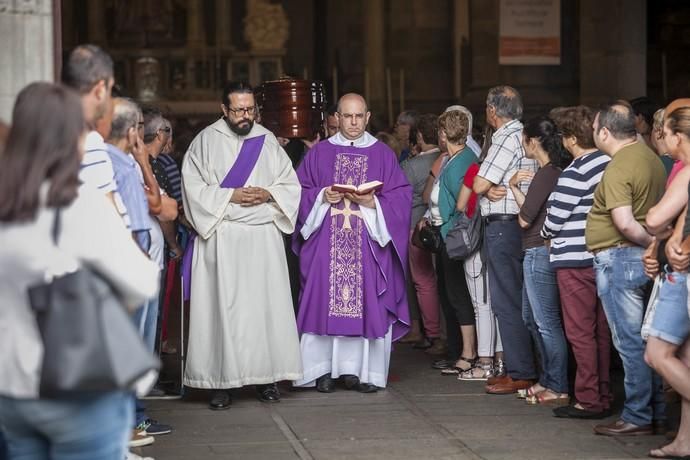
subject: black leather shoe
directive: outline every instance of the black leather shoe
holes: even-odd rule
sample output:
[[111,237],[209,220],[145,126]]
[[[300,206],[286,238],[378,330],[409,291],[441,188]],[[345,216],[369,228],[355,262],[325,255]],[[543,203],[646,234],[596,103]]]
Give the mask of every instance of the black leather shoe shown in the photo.
[[335,391],[335,382],[331,377],[330,373],[317,378],[316,383],[316,387],[317,391],[324,393],[331,393]]
[[362,393],[373,393],[378,391],[378,387],[372,384],[368,383],[361,383],[358,377],[353,375],[347,375],[343,377],[343,381],[347,390],[353,390]]
[[378,387],[372,384],[368,383],[358,383],[354,388],[355,391],[362,393],[374,393],[378,391]]
[[257,395],[258,399],[262,402],[267,403],[275,403],[280,402],[280,394],[276,384],[260,385],[256,385]]
[[444,369],[449,368],[455,366],[455,361],[452,361],[444,359],[439,359],[441,360],[436,360],[432,362],[431,367],[434,369]]
[[232,401],[230,393],[227,391],[216,391],[213,395],[208,407],[212,410],[222,410],[229,409],[231,405]]

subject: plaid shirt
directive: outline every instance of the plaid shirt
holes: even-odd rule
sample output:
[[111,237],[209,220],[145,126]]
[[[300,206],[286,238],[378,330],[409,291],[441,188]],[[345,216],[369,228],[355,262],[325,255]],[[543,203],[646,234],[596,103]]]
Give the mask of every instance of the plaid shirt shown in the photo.
[[[536,172],[538,168],[537,161],[526,158],[522,145],[522,136],[523,124],[518,120],[511,120],[496,131],[492,137],[492,142],[486,158],[481,165],[478,175],[496,185],[504,186],[507,190],[507,195],[500,200],[493,202],[482,196],[480,202],[482,216],[488,216],[494,214],[518,214],[519,209],[508,182],[515,172],[520,169]],[[526,194],[530,184],[529,180],[520,183],[520,189]]]

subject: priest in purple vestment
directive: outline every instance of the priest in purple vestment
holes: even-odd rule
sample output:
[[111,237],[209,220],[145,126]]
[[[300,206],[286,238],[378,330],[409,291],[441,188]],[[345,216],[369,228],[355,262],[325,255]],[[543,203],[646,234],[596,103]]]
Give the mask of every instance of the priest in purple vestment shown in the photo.
[[[293,239],[293,248],[300,258],[301,289],[299,303],[298,324],[304,376],[295,382],[296,386],[316,386],[319,391],[332,392],[335,387],[334,379],[343,376],[347,388],[363,392],[373,392],[386,385],[392,342],[405,334],[410,326],[405,285],[412,190],[391,149],[365,131],[370,115],[365,100],[358,94],[347,94],[340,99],[337,113],[339,133],[315,145],[306,155],[297,172],[302,188],[296,233]],[[337,192],[331,188],[336,184],[357,186],[379,180],[383,185],[371,192],[362,194]]]

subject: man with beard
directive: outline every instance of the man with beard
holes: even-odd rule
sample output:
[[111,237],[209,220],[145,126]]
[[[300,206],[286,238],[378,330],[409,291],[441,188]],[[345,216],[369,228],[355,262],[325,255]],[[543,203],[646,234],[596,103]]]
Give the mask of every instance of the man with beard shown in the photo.
[[300,196],[300,185],[288,157],[273,134],[254,121],[257,111],[252,87],[242,83],[229,83],[224,90],[221,105],[224,117],[203,130],[191,143],[182,165],[182,186],[185,215],[198,235],[188,247],[183,260],[183,274],[191,305],[188,355],[183,384],[191,387],[215,390],[209,407],[214,410],[228,409],[231,402],[229,389],[255,384],[261,402],[277,402],[281,397],[274,382],[302,378],[299,343],[291,297],[282,233],[293,233]]

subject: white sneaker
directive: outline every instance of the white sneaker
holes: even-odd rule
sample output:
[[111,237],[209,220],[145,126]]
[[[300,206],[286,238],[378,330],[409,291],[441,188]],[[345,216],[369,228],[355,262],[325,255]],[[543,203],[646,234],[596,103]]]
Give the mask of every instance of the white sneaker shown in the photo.
[[125,460],[155,460],[154,458],[150,457],[142,457],[136,454],[131,452],[127,452],[126,455]]
[[127,446],[131,448],[136,447],[140,447],[149,445],[154,444],[155,440],[153,436],[149,435],[144,431],[139,431],[141,430],[134,429],[131,436],[130,440]]

